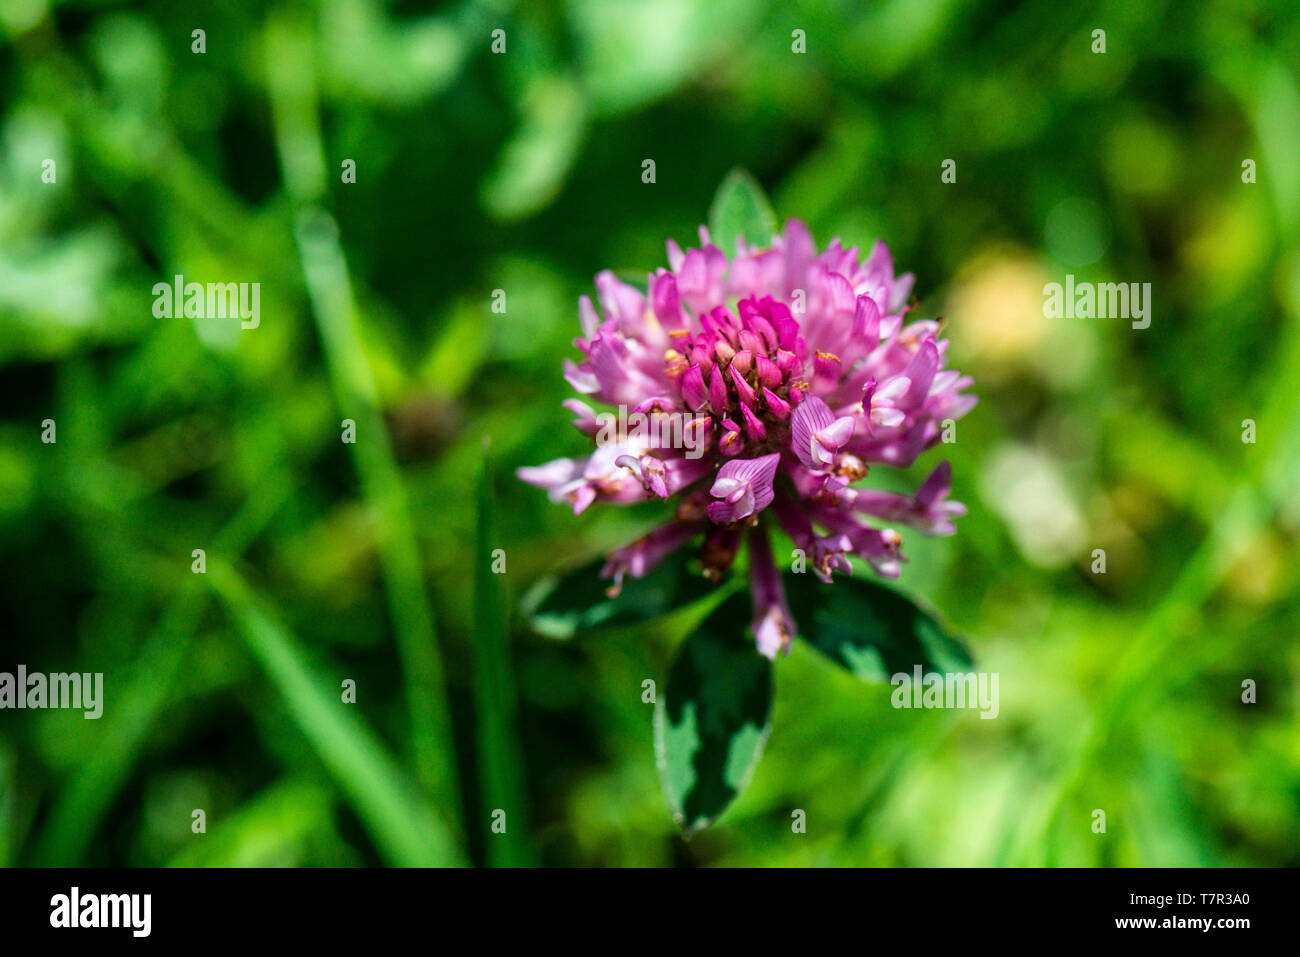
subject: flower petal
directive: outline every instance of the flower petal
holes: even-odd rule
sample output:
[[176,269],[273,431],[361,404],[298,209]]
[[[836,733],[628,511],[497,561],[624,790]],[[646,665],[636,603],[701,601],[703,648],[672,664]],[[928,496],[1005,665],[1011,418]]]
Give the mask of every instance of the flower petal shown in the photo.
[[794,410],[791,419],[791,430],[793,450],[804,466],[815,471],[822,471],[826,465],[817,459],[814,448],[814,438],[816,434],[834,424],[835,418],[830,409],[822,399],[814,395],[807,395]]

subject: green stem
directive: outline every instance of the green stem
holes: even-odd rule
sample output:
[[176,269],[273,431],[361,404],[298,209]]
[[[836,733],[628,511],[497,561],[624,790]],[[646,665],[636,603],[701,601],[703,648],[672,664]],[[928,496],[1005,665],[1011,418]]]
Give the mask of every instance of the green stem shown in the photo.
[[526,866],[531,864],[520,782],[520,755],[515,728],[515,703],[506,624],[509,604],[495,562],[507,560],[504,552],[496,554],[492,476],[485,445],[484,459],[478,490],[475,567],[475,605],[476,641],[472,642],[478,727],[478,756],[482,790],[486,856],[490,866]]

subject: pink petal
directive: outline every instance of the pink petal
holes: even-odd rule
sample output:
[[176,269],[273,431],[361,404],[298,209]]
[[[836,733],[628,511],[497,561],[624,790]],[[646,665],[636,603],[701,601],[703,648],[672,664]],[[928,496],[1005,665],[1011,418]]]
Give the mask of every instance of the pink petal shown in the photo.
[[818,461],[814,454],[814,438],[817,433],[831,426],[835,420],[833,413],[822,399],[813,395],[807,395],[796,407],[791,417],[791,426],[793,450],[804,466],[815,471],[824,471],[824,464]]

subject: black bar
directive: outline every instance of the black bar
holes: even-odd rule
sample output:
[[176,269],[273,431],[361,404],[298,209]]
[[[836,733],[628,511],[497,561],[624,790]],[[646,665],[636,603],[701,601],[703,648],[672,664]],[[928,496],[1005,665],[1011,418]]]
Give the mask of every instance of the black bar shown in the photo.
[[[515,930],[571,940],[611,922],[650,941],[674,933],[681,920],[701,921],[741,938],[778,923],[813,937],[849,932],[865,945],[875,934],[913,936],[928,943],[954,941],[1018,942],[1102,939],[1184,943],[1197,939],[1228,946],[1262,935],[1292,934],[1298,878],[1292,870],[1008,870],[626,871],[568,870],[540,875],[537,871],[301,870],[31,870],[0,871],[0,920],[7,942],[26,940],[184,944],[264,942],[330,946],[405,933],[433,941],[469,928],[489,939]],[[67,921],[74,886],[83,916],[119,914],[118,927],[54,927],[51,922]],[[105,903],[102,895],[149,895],[148,934],[144,936],[143,899],[129,911],[120,896]]]

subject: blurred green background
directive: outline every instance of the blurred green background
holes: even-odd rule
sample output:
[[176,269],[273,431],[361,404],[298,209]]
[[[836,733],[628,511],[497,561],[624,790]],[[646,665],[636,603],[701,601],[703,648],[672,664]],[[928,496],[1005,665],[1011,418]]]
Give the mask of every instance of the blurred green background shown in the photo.
[[[1292,1],[1177,3],[746,2],[686,0],[460,3],[433,9],[400,0],[188,4],[5,0],[0,6],[0,588],[0,670],[103,671],[106,702],[99,722],[72,711],[0,712],[0,862],[10,864],[1097,865],[1300,865],[1300,481],[1300,18]],[[783,217],[804,217],[819,243],[888,241],[929,314],[949,318],[950,364],[975,376],[981,402],[946,445],[896,480],[914,483],[946,453],[968,514],[954,539],[906,538],[902,587],[938,606],[1000,681],[1001,715],[891,709],[888,686],[865,686],[800,645],[778,666],[775,729],[752,784],[716,827],[686,842],[676,835],[658,786],[641,681],[662,678],[684,623],[563,643],[531,634],[517,608],[539,578],[634,537],[661,513],[654,505],[573,515],[512,478],[513,468],[581,452],[559,367],[578,331],[576,301],[602,267],[640,275],[664,263],[664,239],[691,242],[718,183],[736,165],[752,170]],[[152,285],[178,273],[193,281],[261,282],[261,327],[246,332],[229,320],[154,319]],[[1081,280],[1153,283],[1152,322],[1043,318],[1043,285],[1070,272]],[[485,573],[492,548],[505,549],[507,575]],[[206,549],[207,574],[191,574],[193,549]],[[344,417],[357,422],[356,445],[339,440]],[[507,810],[507,834],[490,832],[495,808]],[[807,834],[791,833],[793,810],[807,811]],[[44,419],[57,421],[57,443],[40,442]],[[1258,703],[1242,704],[1243,680],[1257,682]]]

